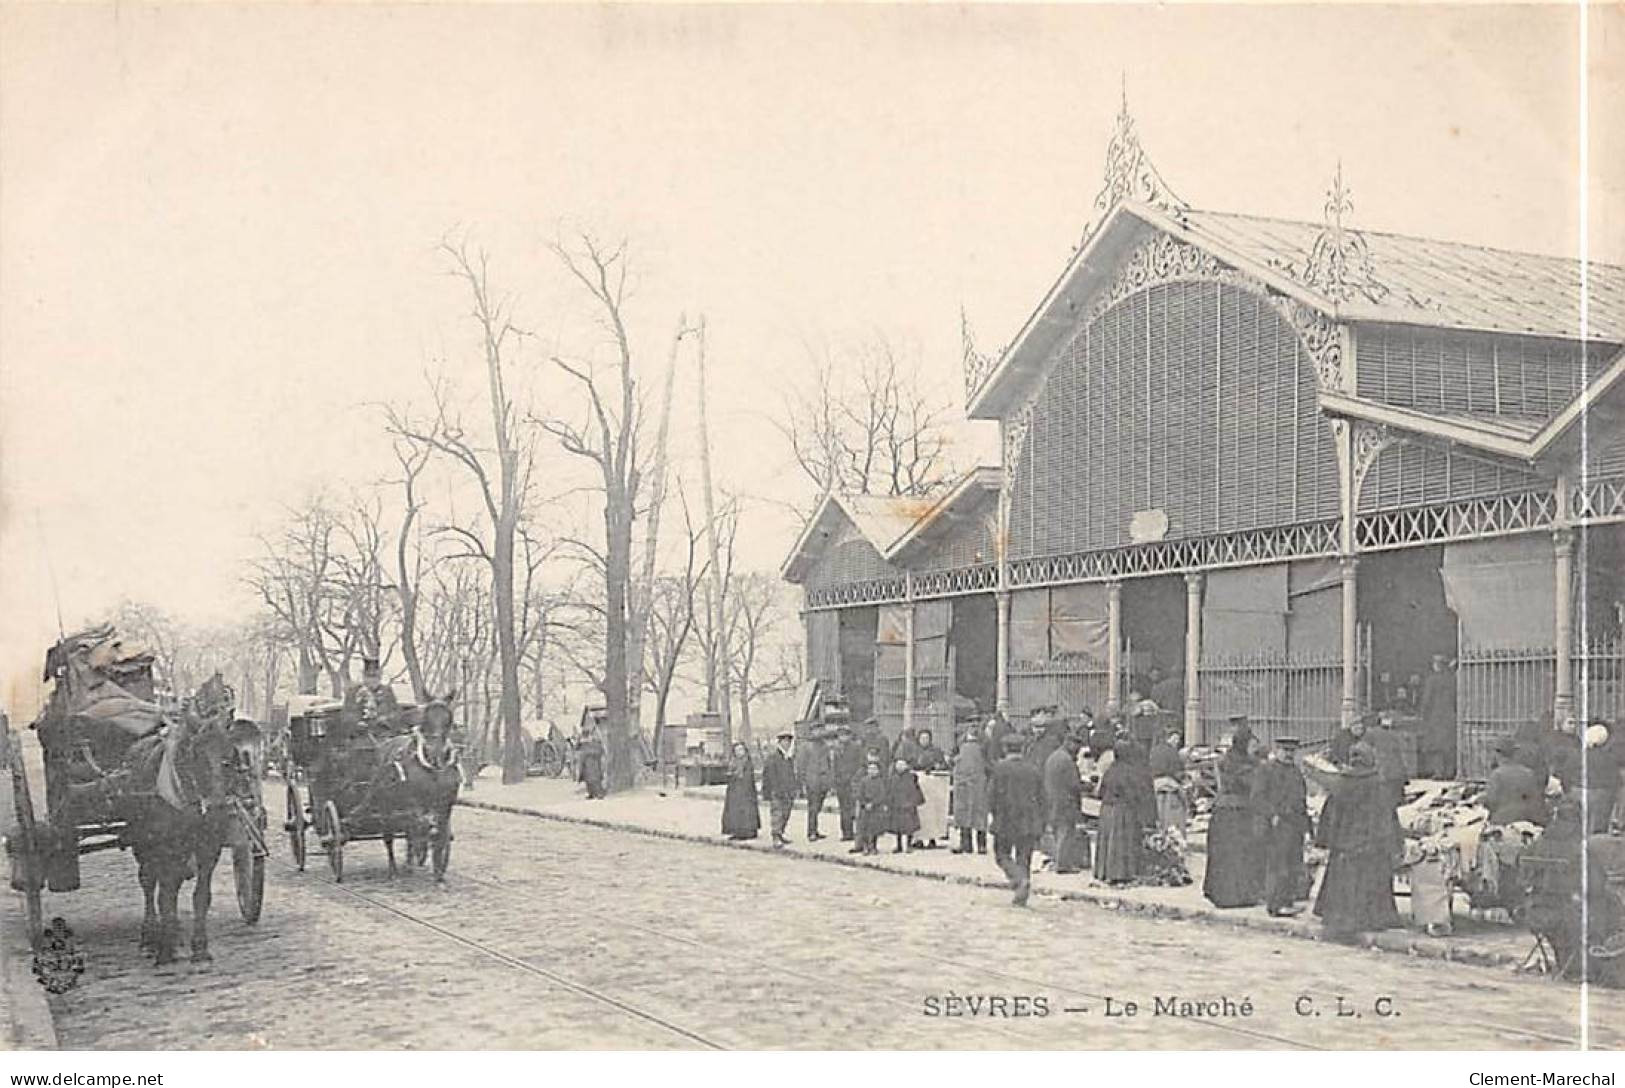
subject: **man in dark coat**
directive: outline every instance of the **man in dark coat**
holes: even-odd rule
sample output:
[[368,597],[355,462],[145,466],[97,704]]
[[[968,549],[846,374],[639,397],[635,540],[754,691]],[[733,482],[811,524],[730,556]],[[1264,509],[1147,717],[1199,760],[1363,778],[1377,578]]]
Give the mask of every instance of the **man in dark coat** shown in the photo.
[[799,784],[807,802],[807,842],[815,842],[825,837],[819,833],[819,815],[834,778],[831,756],[823,729],[815,724],[810,726],[807,735],[795,748],[795,762]]
[[1042,776],[1039,769],[1023,756],[1023,745],[1019,736],[1009,736],[1004,739],[1004,758],[994,767],[990,789],[990,803],[995,859],[1015,890],[1013,903],[1025,906],[1030,892],[1031,855],[1044,825]]
[[1055,871],[1060,874],[1081,872],[1082,865],[1078,839],[1083,789],[1077,761],[1082,745],[1081,735],[1069,733],[1060,746],[1046,758],[1043,771],[1044,793],[1050,831],[1053,836]]
[[798,781],[793,763],[794,747],[794,732],[785,728],[777,736],[775,746],[769,751],[763,763],[761,794],[769,800],[773,846],[781,849],[788,841],[785,833],[797,791]]
[[1061,747],[1066,731],[1065,720],[1060,716],[1056,707],[1046,706],[1033,709],[1029,724],[1030,732],[1028,757],[1041,771],[1050,755]]
[[1268,759],[1255,776],[1253,784],[1253,803],[1263,823],[1265,843],[1265,906],[1270,915],[1279,917],[1299,913],[1295,902],[1308,891],[1304,867],[1304,844],[1310,825],[1306,804],[1307,794],[1305,779],[1294,761],[1299,742],[1294,738],[1282,737],[1277,739]]
[[1535,772],[1518,759],[1520,747],[1513,737],[1504,737],[1496,744],[1497,766],[1490,773],[1482,803],[1487,811],[1485,827],[1506,825],[1517,822],[1527,822],[1544,826],[1549,818],[1544,793],[1544,783],[1538,780]]
[[605,747],[596,729],[590,729],[577,747],[578,780],[585,784],[588,799],[602,799],[606,793],[604,782]]
[[[832,759],[834,786],[840,810],[841,842],[854,842],[856,835],[856,779],[864,773],[865,760],[863,748],[848,724],[842,724],[839,728]],[[859,852],[855,845],[851,852]]]
[[1422,772],[1431,777],[1447,779],[1455,778],[1457,749],[1457,680],[1444,654],[1435,654],[1421,693],[1422,741]]

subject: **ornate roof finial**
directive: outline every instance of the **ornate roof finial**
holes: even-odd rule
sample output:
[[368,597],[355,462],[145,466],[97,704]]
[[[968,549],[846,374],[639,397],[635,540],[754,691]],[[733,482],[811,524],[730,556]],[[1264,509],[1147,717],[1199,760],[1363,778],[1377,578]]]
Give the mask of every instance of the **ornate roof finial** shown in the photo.
[[1344,184],[1340,159],[1324,207],[1325,224],[1315,238],[1306,262],[1302,278],[1306,285],[1317,289],[1334,301],[1346,301],[1359,293],[1375,303],[1388,294],[1388,288],[1377,281],[1366,240],[1359,232],[1345,225],[1345,216],[1352,215],[1353,207],[1350,191]]
[[962,358],[967,401],[976,394],[993,370],[998,358],[998,353],[990,355],[981,353],[977,350],[972,332],[964,306],[960,305],[962,345]]
[[[1128,107],[1125,72],[1122,76],[1120,108],[1113,134],[1107,148],[1103,184],[1094,201],[1098,224],[1110,210],[1123,200],[1134,200],[1151,206],[1176,217],[1188,209],[1188,205],[1173,193],[1146,155],[1141,145]],[[1085,242],[1095,228],[1092,224],[1084,237]]]

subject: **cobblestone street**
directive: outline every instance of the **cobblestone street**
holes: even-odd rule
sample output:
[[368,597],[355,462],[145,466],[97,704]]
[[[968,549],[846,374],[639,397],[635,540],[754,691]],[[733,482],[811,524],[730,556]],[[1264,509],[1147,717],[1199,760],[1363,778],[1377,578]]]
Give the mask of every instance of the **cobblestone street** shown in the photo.
[[[1578,1045],[1579,988],[1512,974],[1186,922],[1141,919],[1047,898],[1019,911],[999,891],[461,808],[450,876],[442,888],[420,873],[389,880],[380,843],[351,844],[344,885],[334,885],[319,854],[305,873],[293,871],[281,843],[269,875],[264,919],[250,928],[238,918],[227,864],[217,875],[210,970],[181,965],[160,974],[135,950],[141,902],[130,857],[89,855],[80,893],[47,897],[46,912],[67,916],[88,957],[81,985],[52,1003],[64,1048],[869,1048],[1571,1048]],[[1625,998],[1593,989],[1591,1045],[1617,1047],[1625,1037]],[[1189,1018],[1154,1014],[1156,997],[1248,1003],[1252,1014]],[[987,1015],[989,997],[1004,997],[1003,1015]],[[935,1015],[976,1005],[981,1015]]]

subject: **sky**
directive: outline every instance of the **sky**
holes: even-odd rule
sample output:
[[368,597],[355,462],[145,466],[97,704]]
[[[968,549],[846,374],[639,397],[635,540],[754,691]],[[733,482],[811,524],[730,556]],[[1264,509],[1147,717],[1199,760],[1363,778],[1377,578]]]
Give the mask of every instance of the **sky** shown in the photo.
[[[477,343],[435,243],[450,233],[490,250],[492,277],[531,332],[517,360],[542,411],[569,411],[546,354],[598,351],[584,307],[544,248],[562,229],[628,238],[638,274],[632,310],[635,349],[652,382],[680,314],[706,316],[719,482],[759,503],[740,535],[748,565],[775,570],[796,535],[793,517],[770,503],[801,487],[771,418],[815,349],[879,334],[918,358],[928,384],[960,399],[960,307],[986,347],[1007,342],[1053,280],[1089,218],[1123,87],[1144,145],[1169,185],[1194,207],[1317,220],[1337,163],[1352,191],[1355,226],[1572,256],[1580,247],[1579,19],[1573,7],[763,6],[7,5],[0,9],[0,704],[29,688],[60,612],[70,629],[133,597],[205,623],[231,619],[253,606],[240,581],[257,534],[313,489],[367,484],[388,473],[375,402],[421,399],[425,370],[477,380]],[[1625,262],[1625,147],[1621,51],[1625,22],[1618,8],[1591,13],[1589,239],[1593,259]],[[687,357],[674,454],[691,480],[696,448]],[[994,446],[981,424],[956,430],[960,463],[984,460]]]

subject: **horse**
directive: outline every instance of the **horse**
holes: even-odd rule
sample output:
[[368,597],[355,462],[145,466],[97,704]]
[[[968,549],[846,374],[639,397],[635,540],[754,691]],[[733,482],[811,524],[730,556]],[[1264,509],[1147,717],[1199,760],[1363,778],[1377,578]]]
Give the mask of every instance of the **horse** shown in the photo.
[[232,690],[216,675],[202,686],[176,722],[133,745],[126,765],[129,775],[120,805],[128,824],[126,835],[136,859],[145,908],[140,943],[160,967],[173,963],[179,936],[178,896],[184,881],[195,878],[190,959],[195,965],[213,962],[208,945],[207,920],[212,898],[212,878],[221,850],[233,839],[241,801],[253,797],[253,751],[260,734],[254,723],[234,718]]
[[[432,849],[435,880],[442,883],[449,860],[451,811],[464,778],[451,736],[453,692],[427,701],[410,732],[384,741],[379,748],[381,762],[378,786],[384,808],[407,815],[407,868],[425,865]],[[397,873],[392,834],[383,835],[392,876]]]

